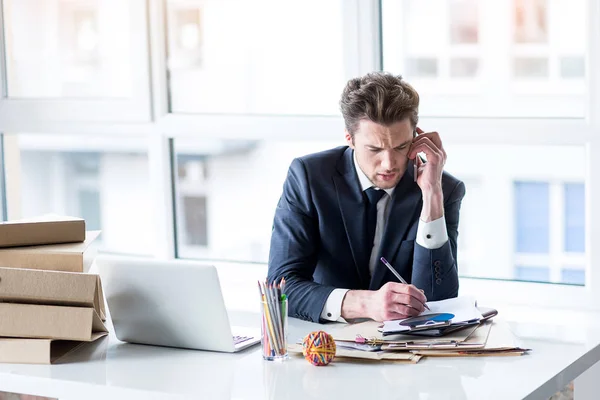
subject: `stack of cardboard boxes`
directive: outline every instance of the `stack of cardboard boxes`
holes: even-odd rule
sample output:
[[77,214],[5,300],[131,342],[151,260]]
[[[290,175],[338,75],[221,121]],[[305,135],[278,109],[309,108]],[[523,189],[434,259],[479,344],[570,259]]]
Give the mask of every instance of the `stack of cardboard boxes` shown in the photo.
[[95,241],[100,231],[85,231],[85,220],[77,218],[52,216],[33,220],[0,223],[0,362],[17,363],[37,363],[50,364],[85,342],[91,342],[107,334],[104,299],[99,275],[87,273],[96,255]]

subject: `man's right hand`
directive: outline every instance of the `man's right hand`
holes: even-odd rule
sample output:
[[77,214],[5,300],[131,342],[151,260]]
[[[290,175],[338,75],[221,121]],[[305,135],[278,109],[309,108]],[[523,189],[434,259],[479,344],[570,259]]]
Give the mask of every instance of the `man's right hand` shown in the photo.
[[347,292],[342,304],[342,317],[346,319],[366,318],[370,318],[377,321],[381,321],[403,319],[419,315],[424,309],[424,304],[427,300],[422,291],[418,289],[413,285],[409,285],[393,282],[389,282],[376,291],[371,291],[351,290]]
[[413,285],[409,285],[392,282],[388,282],[378,290],[374,292],[370,303],[367,307],[367,314],[369,318],[377,321],[381,321],[403,319],[419,315],[424,309],[424,304],[427,300],[424,294]]

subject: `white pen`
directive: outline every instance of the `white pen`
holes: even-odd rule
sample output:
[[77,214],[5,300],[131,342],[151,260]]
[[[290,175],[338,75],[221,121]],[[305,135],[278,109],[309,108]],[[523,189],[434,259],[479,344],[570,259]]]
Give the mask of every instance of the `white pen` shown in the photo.
[[[385,266],[393,273],[400,282],[404,284],[408,284],[392,266],[384,257],[381,257],[380,259]],[[430,310],[428,306],[425,303],[424,305],[425,309]]]

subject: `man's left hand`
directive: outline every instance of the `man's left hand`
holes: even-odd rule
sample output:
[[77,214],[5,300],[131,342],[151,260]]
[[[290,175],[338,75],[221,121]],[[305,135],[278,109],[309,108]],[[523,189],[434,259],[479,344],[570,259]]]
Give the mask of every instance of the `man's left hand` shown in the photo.
[[[413,141],[408,157],[417,162],[418,168],[418,172],[417,183],[421,189],[423,194],[423,208],[421,218],[423,221],[428,222],[435,220],[443,216],[443,197],[441,183],[442,172],[446,161],[447,156],[442,144],[440,136],[438,132],[425,132],[417,127],[418,136]],[[426,154],[427,162],[423,163],[417,155],[420,151]]]

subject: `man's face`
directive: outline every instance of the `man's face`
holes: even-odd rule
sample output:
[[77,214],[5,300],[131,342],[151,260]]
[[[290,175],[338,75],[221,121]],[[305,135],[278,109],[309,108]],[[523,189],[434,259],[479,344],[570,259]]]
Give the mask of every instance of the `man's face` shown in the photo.
[[353,138],[346,132],[346,140],[348,145],[355,150],[355,155],[359,166],[374,185],[382,189],[394,188],[406,170],[408,162],[407,156],[413,139],[413,127],[409,119],[406,118],[387,127],[365,119],[361,120]]

